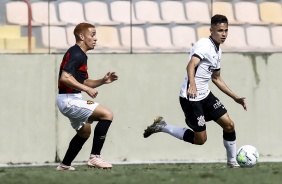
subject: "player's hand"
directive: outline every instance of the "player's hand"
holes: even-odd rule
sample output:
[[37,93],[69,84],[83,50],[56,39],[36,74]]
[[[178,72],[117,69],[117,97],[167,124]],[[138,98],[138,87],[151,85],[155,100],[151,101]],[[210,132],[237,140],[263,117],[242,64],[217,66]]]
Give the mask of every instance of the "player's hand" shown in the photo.
[[233,100],[236,102],[242,105],[245,110],[247,111],[246,99],[245,101],[245,99],[247,98],[243,97],[237,97]]
[[89,89],[85,91],[91,98],[96,98],[97,94],[98,96],[98,91],[92,88],[89,88]]
[[107,84],[112,82],[118,79],[118,77],[115,72],[108,72],[103,78],[104,85],[105,84]]
[[188,98],[192,98],[195,99],[197,95],[197,90],[196,85],[190,85],[187,91],[187,96]]

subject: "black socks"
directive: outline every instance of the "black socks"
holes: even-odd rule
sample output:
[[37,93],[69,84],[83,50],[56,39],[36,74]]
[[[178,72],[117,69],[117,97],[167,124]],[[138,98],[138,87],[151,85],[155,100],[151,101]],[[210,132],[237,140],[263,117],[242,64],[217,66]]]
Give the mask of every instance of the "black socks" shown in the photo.
[[104,143],[106,136],[108,130],[110,126],[112,121],[108,120],[102,120],[98,122],[95,128],[94,133],[93,143],[92,147],[91,154],[95,155],[99,155],[102,153],[100,153]]
[[72,161],[73,161],[81,149],[85,142],[86,142],[87,138],[83,138],[81,137],[77,134],[76,134],[71,141],[69,145],[69,147],[64,158],[62,162],[65,165],[70,166]]
[[235,131],[233,132],[228,133],[224,131],[223,132],[223,139],[227,141],[235,141],[236,139],[236,132]]
[[186,142],[188,142],[192,144],[194,144],[194,132],[192,130],[188,129],[187,129],[184,134],[183,136],[183,140]]
[[[101,150],[103,146],[106,136],[108,130],[110,126],[112,121],[108,120],[102,120],[98,122],[95,128],[94,133],[93,144],[91,154],[98,155],[100,155]],[[68,149],[62,162],[62,164],[69,166],[70,166],[72,162],[75,158],[81,149],[84,144],[87,140],[87,138],[83,138],[76,134],[70,142]]]

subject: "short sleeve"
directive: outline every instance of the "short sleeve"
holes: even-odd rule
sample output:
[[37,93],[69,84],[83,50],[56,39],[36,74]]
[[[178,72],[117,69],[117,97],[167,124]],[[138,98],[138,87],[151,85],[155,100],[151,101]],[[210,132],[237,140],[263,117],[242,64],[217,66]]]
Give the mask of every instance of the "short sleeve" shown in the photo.
[[202,39],[198,41],[194,48],[194,54],[198,55],[203,61],[204,57],[205,59],[206,57],[209,52],[208,53],[209,48],[209,44],[207,43],[205,39]]
[[78,55],[76,54],[71,54],[70,53],[69,58],[66,64],[63,69],[63,71],[64,71],[74,76],[76,75],[76,73],[80,60]]

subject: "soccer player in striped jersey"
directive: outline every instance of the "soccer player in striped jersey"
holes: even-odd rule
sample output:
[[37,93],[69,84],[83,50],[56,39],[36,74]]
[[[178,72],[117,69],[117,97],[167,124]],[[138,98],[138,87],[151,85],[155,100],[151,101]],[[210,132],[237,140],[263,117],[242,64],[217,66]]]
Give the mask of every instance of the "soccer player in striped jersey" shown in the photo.
[[110,83],[118,79],[118,77],[115,72],[108,72],[103,78],[95,80],[88,78],[87,65],[87,59],[86,51],[94,49],[97,41],[96,34],[96,30],[94,25],[87,23],[79,23],[74,30],[74,35],[76,39],[76,44],[68,49],[64,56],[60,67],[59,76],[59,93],[57,97],[57,106],[62,114],[69,118],[71,126],[75,129],[76,134],[71,140],[67,151],[62,161],[57,168],[57,170],[75,170],[75,168],[70,165],[81,149],[84,144],[90,136],[91,132],[91,125],[94,121],[98,121],[95,127],[94,132],[92,149],[90,153],[90,157],[87,163],[88,166],[97,168],[108,169],[112,168],[111,164],[104,161],[101,156],[101,152],[106,136],[108,130],[113,120],[113,112],[99,103],[88,100],[87,101],[82,99],[82,91],[88,94],[91,98],[95,98],[98,94],[96,88],[102,85]]

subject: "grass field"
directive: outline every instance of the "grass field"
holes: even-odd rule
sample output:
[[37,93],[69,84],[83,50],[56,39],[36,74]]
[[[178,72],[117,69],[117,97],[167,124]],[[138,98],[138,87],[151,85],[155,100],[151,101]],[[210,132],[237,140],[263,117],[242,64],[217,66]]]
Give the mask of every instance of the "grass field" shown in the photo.
[[56,171],[54,166],[34,167],[5,167],[0,168],[0,184],[70,184],[152,184],[164,184],[168,183],[185,184],[247,184],[282,184],[282,162],[264,162],[259,164],[252,168],[240,168],[234,169],[226,168],[225,163],[202,163],[180,164],[151,164],[129,165],[114,165],[113,170],[107,170],[91,169],[82,165],[76,166],[76,171]]

